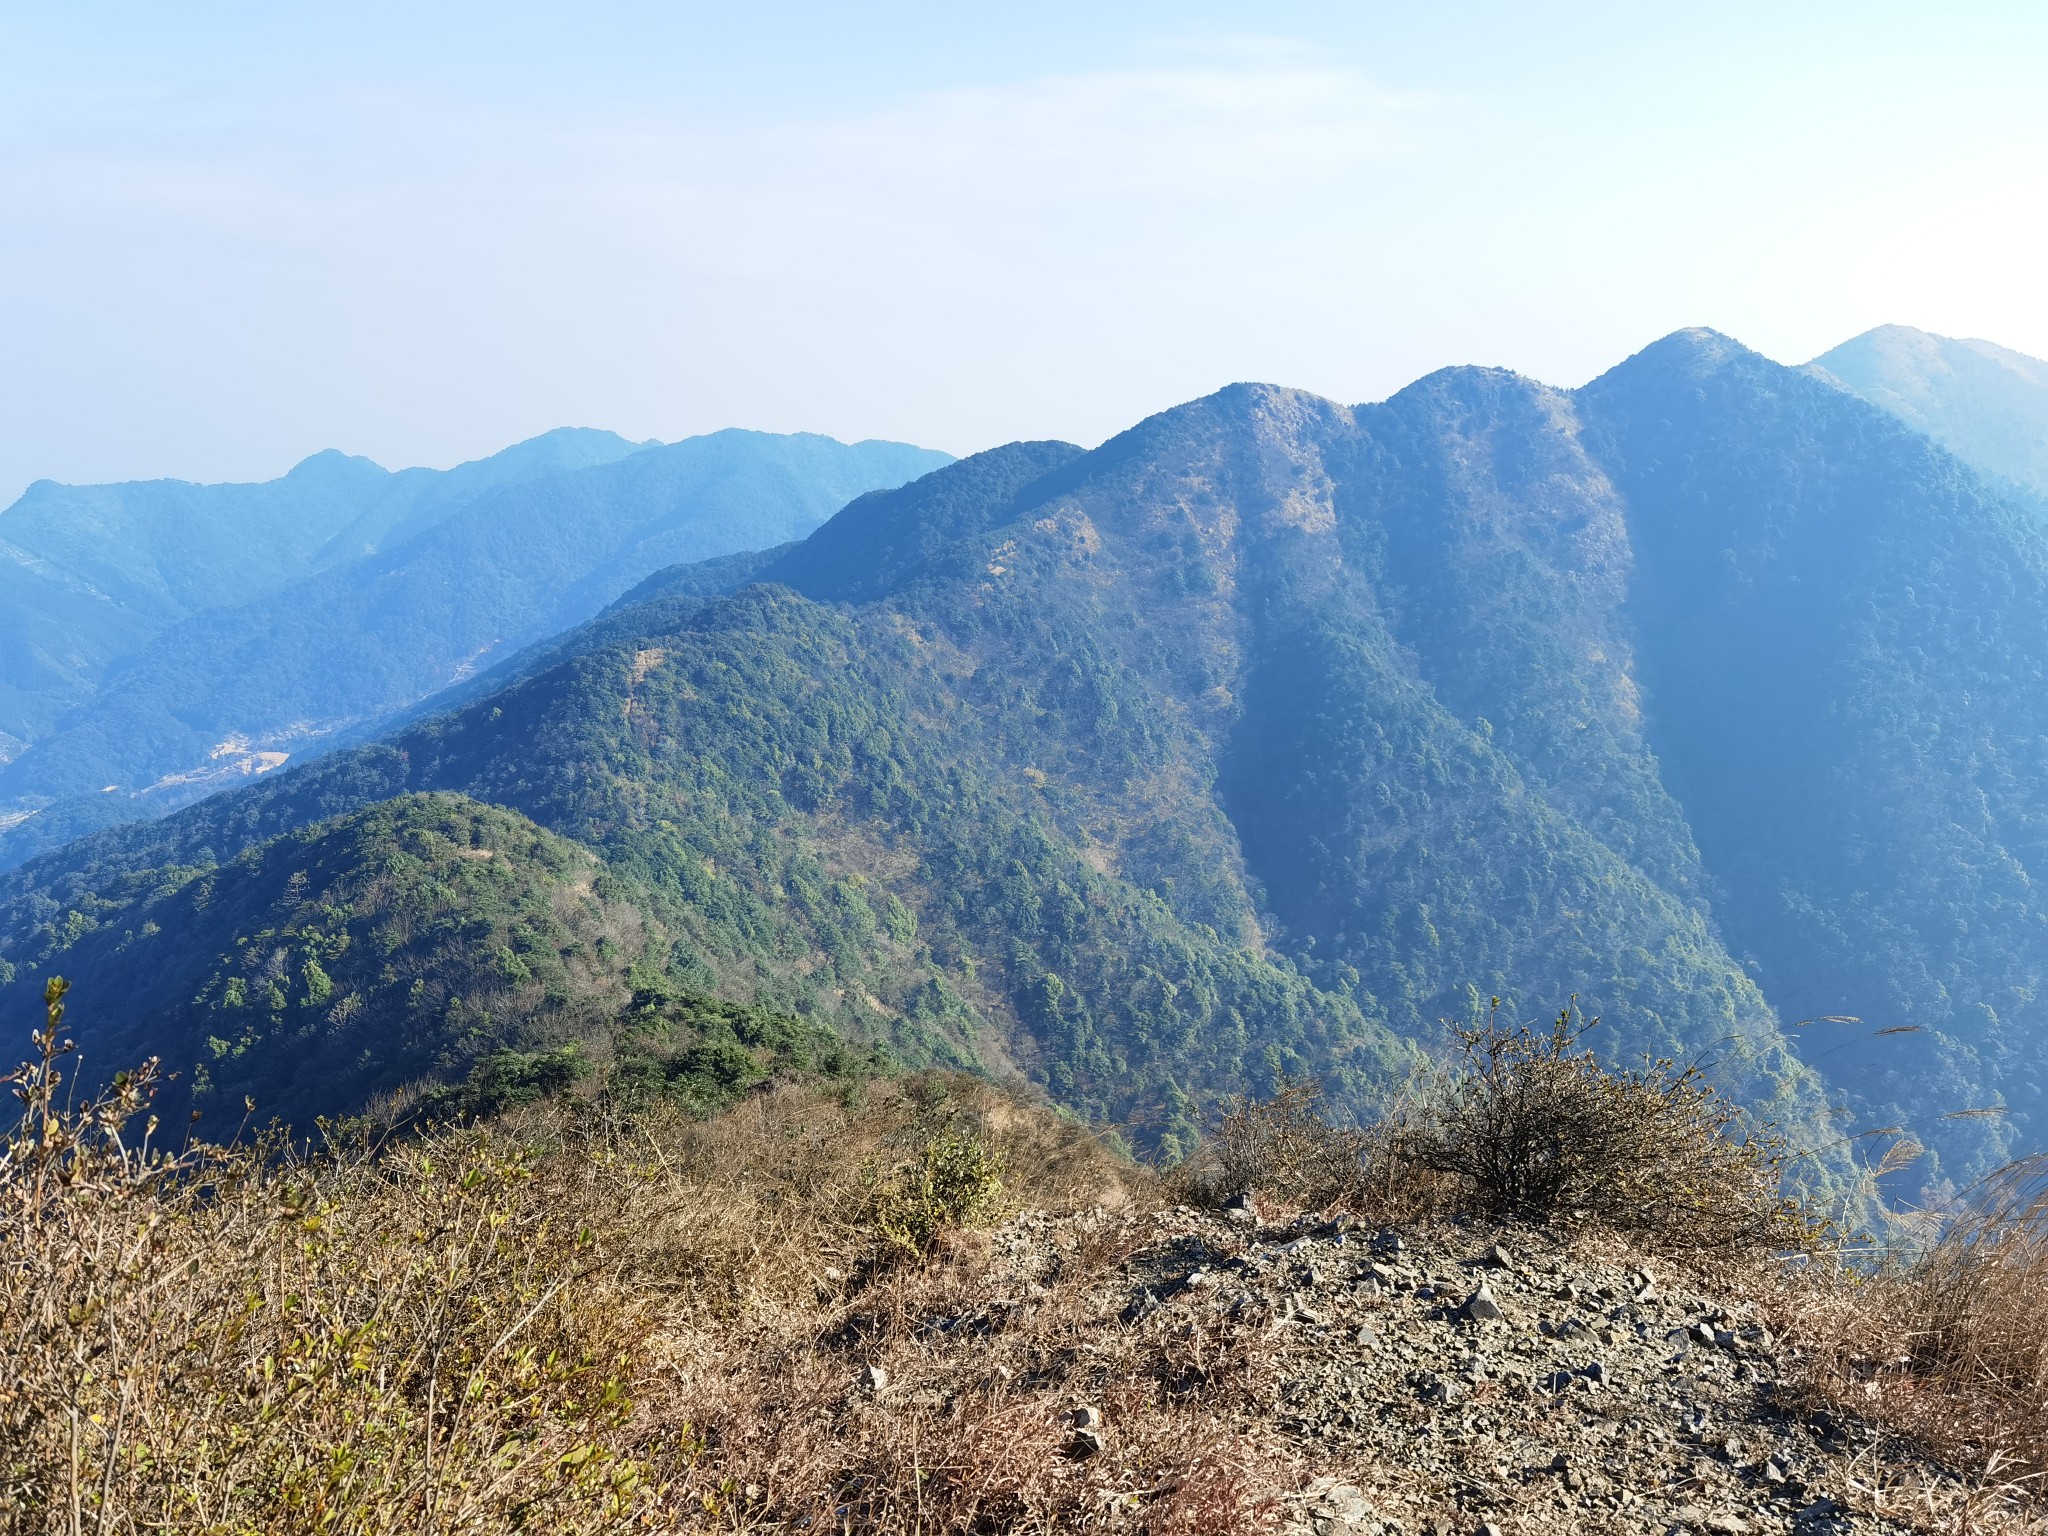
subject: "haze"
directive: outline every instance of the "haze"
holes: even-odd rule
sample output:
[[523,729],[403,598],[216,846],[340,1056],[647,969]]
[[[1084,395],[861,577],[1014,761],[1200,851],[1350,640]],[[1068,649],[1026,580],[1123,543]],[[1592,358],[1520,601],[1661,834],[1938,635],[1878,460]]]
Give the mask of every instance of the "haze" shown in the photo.
[[1245,9],[1182,3],[973,16],[956,7],[456,6],[363,5],[329,13],[247,5],[0,8],[0,505],[33,479],[264,478],[329,445],[396,464],[446,465],[562,423],[670,439],[727,425],[896,438],[962,453],[1021,436],[1095,441],[1151,410],[1241,377],[1284,381],[1348,400],[1378,398],[1438,366],[1480,361],[1575,385],[1675,326],[1709,324],[1789,362],[1888,320],[2048,355],[2048,303],[2037,275],[2048,213],[2048,13],[2031,6],[1716,6],[1714,18],[1648,16],[1638,7],[1269,5],[1248,35]]

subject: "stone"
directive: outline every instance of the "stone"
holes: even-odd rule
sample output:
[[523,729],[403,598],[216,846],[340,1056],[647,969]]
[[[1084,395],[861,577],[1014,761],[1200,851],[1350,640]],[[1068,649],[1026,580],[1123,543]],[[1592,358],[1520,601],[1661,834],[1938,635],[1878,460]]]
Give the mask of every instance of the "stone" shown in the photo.
[[1488,1285],[1482,1283],[1465,1303],[1461,1310],[1463,1317],[1473,1321],[1487,1321],[1499,1319],[1502,1315],[1502,1308]]
[[1596,1359],[1583,1368],[1582,1373],[1586,1380],[1597,1386],[1607,1385],[1612,1377],[1603,1361]]
[[1487,1267],[1502,1270],[1512,1270],[1514,1266],[1512,1257],[1502,1245],[1496,1244],[1489,1248],[1483,1260]]
[[1104,1449],[1105,1443],[1103,1436],[1097,1429],[1084,1428],[1076,1430],[1067,1445],[1067,1454],[1076,1459],[1085,1459],[1097,1455]]
[[864,1368],[861,1374],[860,1381],[864,1389],[873,1394],[879,1395],[887,1389],[890,1378],[887,1369],[878,1365],[871,1365]]
[[1749,1522],[1731,1512],[1719,1512],[1710,1516],[1704,1523],[1704,1529],[1722,1536],[1745,1536],[1750,1529]]

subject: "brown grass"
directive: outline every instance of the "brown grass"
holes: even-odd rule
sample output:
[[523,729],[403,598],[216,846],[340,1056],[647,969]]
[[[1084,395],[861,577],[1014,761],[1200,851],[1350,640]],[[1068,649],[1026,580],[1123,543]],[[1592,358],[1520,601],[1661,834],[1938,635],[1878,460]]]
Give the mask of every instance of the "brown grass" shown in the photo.
[[[14,1079],[26,1112],[0,1160],[0,1527],[10,1531],[310,1533],[810,1529],[814,1531],[1254,1529],[1295,1471],[1224,1427],[1263,1390],[1258,1363],[1224,1331],[1114,1324],[1129,1294],[1118,1267],[1140,1237],[1147,1179],[1080,1129],[964,1078],[922,1077],[846,1099],[785,1085],[707,1123],[673,1115],[616,1123],[561,1105],[491,1126],[441,1130],[383,1147],[204,1149],[166,1158],[138,1136],[152,1072],[127,1080],[107,1102],[63,1113],[56,996],[38,1060]],[[957,1227],[938,1230],[913,1264],[876,1216],[917,1189],[935,1136],[972,1143],[1003,1176],[1003,1202],[1084,1214],[1022,1250]],[[1077,1458],[1069,1414],[1085,1400],[1107,1419],[1100,1454]]]
[[1848,1269],[1783,1285],[1777,1303],[1788,1333],[1802,1350],[1802,1385],[1817,1405],[1876,1425],[1960,1470],[1980,1496],[1969,1512],[1972,1528],[1991,1529],[1994,1515],[2013,1522],[2048,1489],[2048,1185],[2048,1158],[2017,1163],[1986,1183],[1962,1209],[1941,1221],[1931,1242],[1910,1231],[1900,1251],[1870,1270]]

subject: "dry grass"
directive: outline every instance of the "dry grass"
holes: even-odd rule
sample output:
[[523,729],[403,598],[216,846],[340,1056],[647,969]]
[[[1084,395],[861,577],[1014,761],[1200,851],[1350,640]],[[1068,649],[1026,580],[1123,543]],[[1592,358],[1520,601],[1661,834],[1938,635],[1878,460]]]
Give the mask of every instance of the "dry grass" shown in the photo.
[[1927,1241],[1912,1241],[1872,1271],[1847,1270],[1783,1285],[1777,1303],[1787,1331],[1802,1349],[1803,1385],[1818,1405],[1877,1425],[1962,1472],[1981,1496],[1969,1511],[1970,1528],[1991,1529],[1999,1518],[2018,1526],[2048,1487],[2048,1184],[2048,1158],[2015,1164],[1987,1183]]
[[[1113,1212],[1150,1196],[1144,1177],[1079,1129],[970,1080],[927,1076],[846,1099],[784,1086],[708,1123],[675,1116],[611,1123],[563,1106],[492,1125],[293,1157],[277,1147],[161,1154],[139,1137],[151,1074],[131,1078],[106,1102],[63,1113],[56,997],[39,1059],[14,1079],[25,1112],[0,1165],[0,1526],[10,1531],[343,1533],[757,1529],[807,1521],[809,1530],[1251,1530],[1294,1472],[1223,1427],[1262,1390],[1258,1366],[1225,1336],[1100,1326],[1122,1304],[1108,1283],[1139,1229]],[[1037,1281],[985,1236],[939,1223],[913,1264],[880,1215],[933,1194],[928,1148],[947,1137],[1002,1174],[1001,1200],[1054,1210],[1110,1210],[1065,1228],[1086,1234]],[[1084,1399],[1104,1410],[1109,1434],[1098,1455],[1075,1458],[1068,1415]]]
[[[1189,1308],[1118,1326],[1134,1288],[1125,1261],[1159,1231],[1148,1213],[1186,1194],[1257,1192],[1269,1211],[1338,1207],[1401,1225],[1473,1207],[1482,1176],[1434,1155],[1450,1128],[1493,1135],[1444,1085],[1366,1131],[1331,1126],[1308,1086],[1232,1106],[1202,1162],[1160,1182],[1075,1125],[972,1079],[935,1073],[843,1094],[784,1084],[708,1121],[669,1111],[621,1120],[590,1104],[559,1104],[381,1145],[157,1151],[146,1116],[153,1066],[116,1085],[105,1101],[64,1109],[60,991],[34,1061],[12,1079],[24,1113],[0,1154],[0,1529],[52,1533],[423,1533],[803,1530],[1241,1532],[1265,1530],[1312,1473],[1267,1432],[1283,1352],[1257,1329]],[[1862,1277],[1810,1274],[1778,1289],[1780,1319],[1803,1350],[1815,1399],[1888,1427],[1974,1475],[1935,1519],[1957,1529],[2018,1529],[2048,1462],[2048,1205],[2033,1169],[2018,1170],[1920,1257]],[[1584,1070],[1563,1038],[1537,1053],[1539,1083]],[[1720,1124],[1692,1099],[1649,1084],[1690,1128]],[[1101,1444],[1080,1442],[1071,1414],[1085,1403],[1104,1415]]]
[[1334,1124],[1322,1113],[1320,1084],[1304,1081],[1284,1084],[1271,1098],[1238,1097],[1227,1104],[1212,1138],[1170,1177],[1174,1195],[1197,1205],[1213,1205],[1241,1197],[1250,1199],[1260,1216],[1270,1219],[1305,1211],[1345,1210],[1382,1224],[1401,1225],[1437,1219],[1455,1213],[1470,1193],[1462,1181],[1429,1169],[1418,1158],[1418,1106],[1404,1099],[1373,1126],[1362,1128]]

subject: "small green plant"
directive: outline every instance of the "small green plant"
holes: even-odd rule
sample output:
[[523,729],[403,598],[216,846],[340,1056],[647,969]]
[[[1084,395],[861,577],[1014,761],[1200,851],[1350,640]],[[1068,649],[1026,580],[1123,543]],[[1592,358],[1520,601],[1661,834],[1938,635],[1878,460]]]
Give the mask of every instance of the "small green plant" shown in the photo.
[[909,1164],[878,1186],[873,1207],[873,1225],[888,1248],[905,1257],[927,1253],[943,1233],[981,1221],[995,1210],[1002,1194],[1003,1160],[997,1148],[982,1134],[945,1126],[927,1133]]

